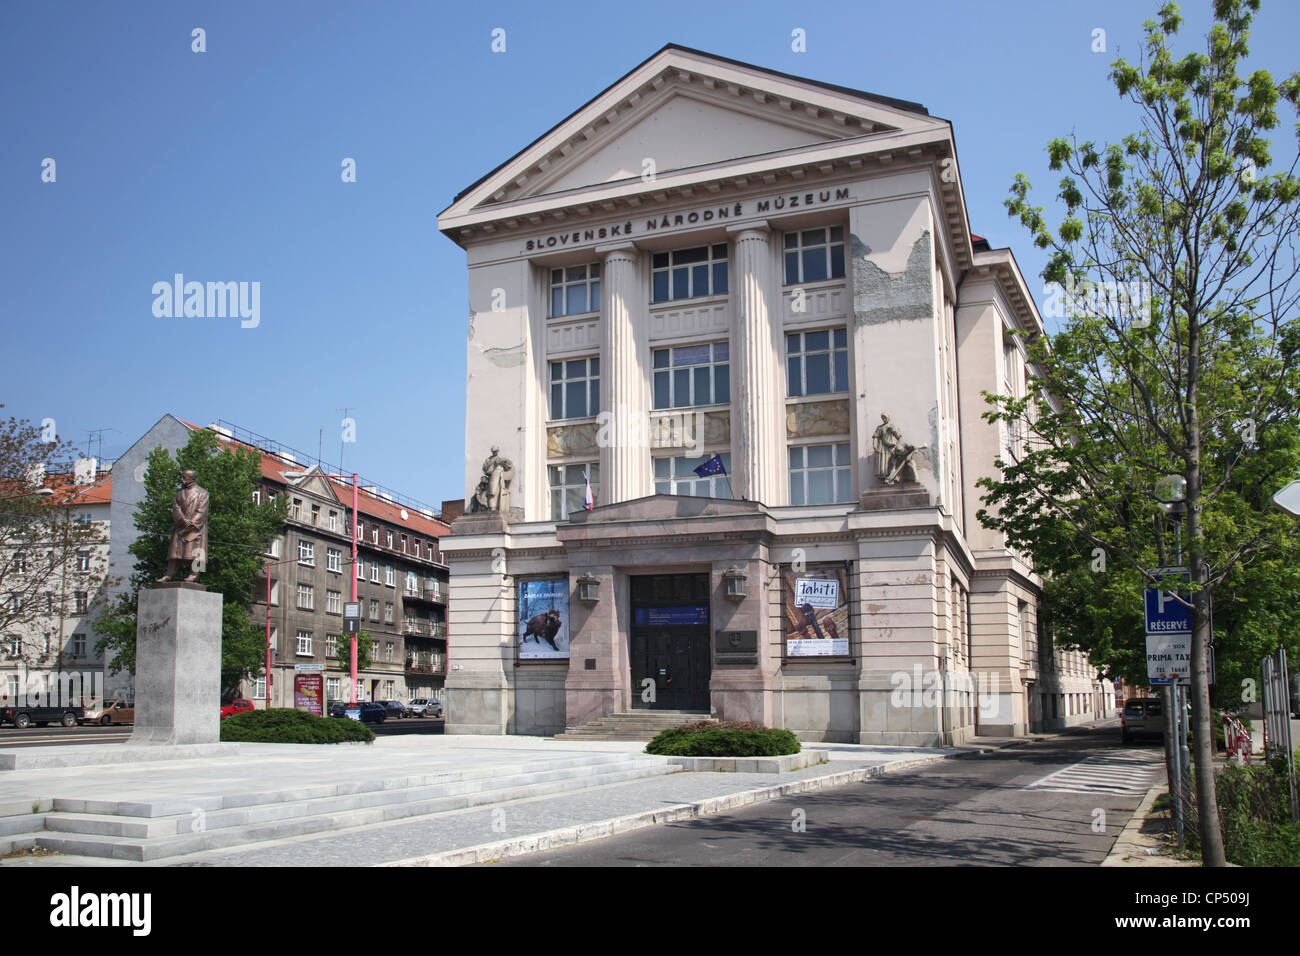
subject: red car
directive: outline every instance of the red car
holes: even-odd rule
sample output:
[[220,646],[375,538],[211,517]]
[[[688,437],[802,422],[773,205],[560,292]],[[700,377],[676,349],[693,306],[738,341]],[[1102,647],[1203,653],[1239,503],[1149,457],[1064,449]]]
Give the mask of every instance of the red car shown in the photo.
[[254,706],[250,700],[244,699],[235,699],[228,705],[222,705],[220,709],[220,718],[223,720],[233,715],[254,709]]

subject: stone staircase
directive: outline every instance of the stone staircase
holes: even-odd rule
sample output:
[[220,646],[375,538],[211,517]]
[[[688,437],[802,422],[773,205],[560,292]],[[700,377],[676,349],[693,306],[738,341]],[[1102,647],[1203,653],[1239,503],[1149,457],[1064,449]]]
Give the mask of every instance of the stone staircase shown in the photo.
[[217,849],[248,846],[302,835],[332,833],[372,824],[410,820],[467,808],[555,794],[652,777],[678,771],[663,758],[641,754],[597,753],[565,755],[517,763],[402,777],[319,784],[275,790],[122,801],[56,798],[35,804],[10,802],[0,805],[0,854],[37,846],[70,855],[142,862],[180,862],[184,855]]
[[717,723],[716,719],[706,713],[676,710],[638,710],[608,715],[558,735],[557,740],[591,740],[648,741],[663,730],[685,724],[699,722]]

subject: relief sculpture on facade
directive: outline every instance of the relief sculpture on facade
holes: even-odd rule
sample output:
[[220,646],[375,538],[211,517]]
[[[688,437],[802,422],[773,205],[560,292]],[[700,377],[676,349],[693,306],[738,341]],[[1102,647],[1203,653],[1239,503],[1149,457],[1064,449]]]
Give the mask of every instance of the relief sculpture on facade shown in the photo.
[[798,438],[818,436],[834,436],[847,435],[850,430],[850,417],[848,403],[842,400],[807,402],[788,406],[786,412],[786,432],[788,438]]

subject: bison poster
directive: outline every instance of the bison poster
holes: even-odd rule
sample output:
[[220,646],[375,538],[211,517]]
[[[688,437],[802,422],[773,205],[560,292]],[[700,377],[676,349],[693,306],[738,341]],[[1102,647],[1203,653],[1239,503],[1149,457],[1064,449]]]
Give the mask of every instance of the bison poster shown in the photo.
[[569,655],[569,582],[567,577],[519,581],[518,603],[519,641],[518,656],[520,660],[568,659]]

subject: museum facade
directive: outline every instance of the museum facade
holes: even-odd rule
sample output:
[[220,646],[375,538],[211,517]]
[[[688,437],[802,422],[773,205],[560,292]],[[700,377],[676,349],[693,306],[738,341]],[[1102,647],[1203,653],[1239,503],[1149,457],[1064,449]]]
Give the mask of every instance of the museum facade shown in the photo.
[[1040,581],[1026,561],[976,520],[980,480],[1020,435],[984,420],[984,392],[1024,394],[1026,337],[1042,332],[1041,319],[1012,255],[970,233],[951,126],[919,105],[807,80],[670,44],[459,195],[439,217],[439,229],[466,251],[469,282],[465,513],[441,543],[456,599],[449,609],[448,733],[558,734],[612,715],[659,709],[786,727],[805,739],[927,746],[1078,722],[1112,706],[1081,654],[1053,649],[1036,624]]

